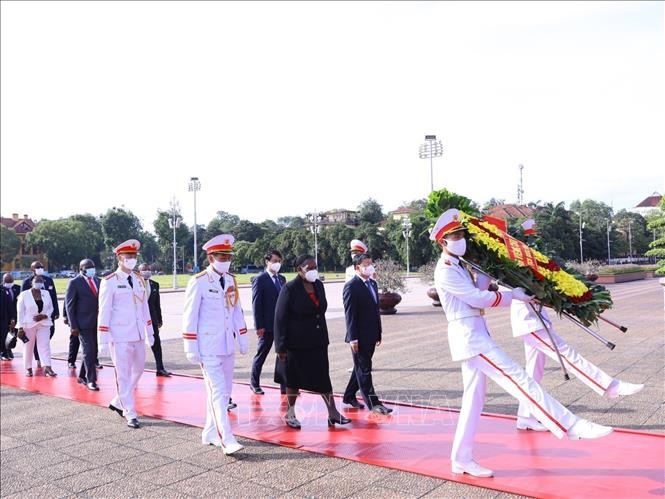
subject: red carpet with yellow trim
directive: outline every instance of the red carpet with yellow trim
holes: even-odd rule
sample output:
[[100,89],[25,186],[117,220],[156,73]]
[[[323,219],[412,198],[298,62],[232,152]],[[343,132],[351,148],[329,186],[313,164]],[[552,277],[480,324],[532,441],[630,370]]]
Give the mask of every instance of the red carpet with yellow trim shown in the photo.
[[[481,464],[494,470],[495,477],[482,479],[451,474],[449,456],[458,413],[446,409],[393,404],[394,412],[391,416],[377,416],[365,411],[348,410],[343,412],[354,421],[348,425],[328,428],[324,405],[319,395],[303,394],[298,403],[297,414],[303,427],[300,431],[287,428],[281,419],[284,402],[277,389],[267,389],[264,397],[253,394],[247,385],[235,383],[233,396],[239,407],[230,414],[235,435],[307,451],[517,494],[541,497],[653,497],[665,495],[665,435],[619,429],[607,437],[596,440],[560,440],[548,433],[516,431],[513,417],[487,414],[482,416],[477,437],[476,458]],[[202,427],[205,419],[205,388],[200,377],[175,375],[170,378],[159,378],[147,371],[141,379],[136,393],[137,409],[141,415]],[[46,378],[39,369],[31,379],[24,376],[21,360],[0,363],[0,383],[15,388],[106,407],[115,391],[112,366],[98,371],[100,392],[92,392],[76,382],[75,374],[64,361],[54,360],[53,369],[60,374],[57,378]],[[109,411],[109,418],[120,419]]]

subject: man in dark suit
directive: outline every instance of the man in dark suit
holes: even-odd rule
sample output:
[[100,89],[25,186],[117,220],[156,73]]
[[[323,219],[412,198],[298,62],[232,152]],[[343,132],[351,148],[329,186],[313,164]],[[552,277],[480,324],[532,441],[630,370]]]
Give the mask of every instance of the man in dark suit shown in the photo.
[[0,290],[0,360],[11,360],[6,345],[6,341],[8,333],[15,326],[16,318],[16,311],[13,303],[13,299],[9,289],[13,286],[11,283],[7,285],[3,282],[3,286]]
[[[258,337],[257,352],[253,359],[250,383],[251,390],[257,394],[265,394],[260,385],[260,377],[263,365],[272,347],[274,338],[274,325],[275,307],[279,293],[286,282],[285,277],[279,274],[282,260],[282,255],[278,250],[270,249],[263,258],[267,269],[252,280],[252,306],[256,333]],[[285,393],[285,387],[281,386],[282,393]]]
[[343,290],[343,302],[344,306],[347,332],[345,341],[350,344],[353,356],[354,368],[343,397],[343,402],[356,408],[361,409],[365,407],[356,400],[356,393],[359,389],[367,407],[373,412],[380,414],[389,414],[392,410],[384,406],[380,401],[374,390],[372,378],[372,359],[376,346],[380,345],[382,337],[382,327],[378,304],[378,288],[376,283],[371,277],[374,273],[371,256],[367,252],[353,256],[353,264],[356,274],[353,278],[346,283]]
[[96,384],[97,376],[96,367],[98,351],[97,342],[97,323],[100,281],[96,276],[95,263],[89,259],[85,259],[80,262],[80,274],[69,282],[66,292],[64,305],[70,327],[71,336],[78,337],[82,348],[82,363],[79,371],[78,382],[86,385],[89,390],[95,391],[100,390]]
[[[34,274],[28,278],[23,280],[21,287],[21,292],[32,288],[32,281],[36,275],[43,276],[44,282],[44,290],[48,291],[53,305],[53,312],[51,316],[53,323],[50,328],[50,338],[53,337],[55,330],[55,321],[59,318],[60,314],[56,288],[53,279],[44,274],[44,267],[42,263],[38,261],[34,261],[31,265],[31,269]],[[34,356],[39,368],[40,364],[40,360],[36,345],[35,343]]]
[[168,377],[172,374],[164,368],[159,330],[163,324],[160,298],[159,283],[151,279],[152,273],[150,265],[144,263],[139,266],[139,271],[141,275],[146,281],[146,292],[149,293],[148,298],[148,303],[154,335],[154,343],[151,348],[155,358],[156,366],[156,376],[161,376]]
[[[3,277],[3,288],[7,293],[11,300],[11,305],[10,316],[14,318],[14,323],[10,319],[9,329],[15,329],[15,323],[17,315],[17,303],[18,297],[21,291],[21,287],[14,283],[14,278],[10,273],[6,273]],[[4,352],[9,360],[14,358],[12,350],[7,350],[3,343]]]

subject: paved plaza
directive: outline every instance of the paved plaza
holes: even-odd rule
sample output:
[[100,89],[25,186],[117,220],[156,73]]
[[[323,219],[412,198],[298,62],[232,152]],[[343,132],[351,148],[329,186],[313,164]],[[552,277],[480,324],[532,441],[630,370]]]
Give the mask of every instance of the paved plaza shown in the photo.
[[[246,449],[236,457],[226,457],[217,449],[200,446],[200,429],[156,419],[143,419],[143,428],[131,432],[107,409],[3,387],[1,401],[1,497],[197,497],[206,496],[259,497],[516,497],[500,492],[319,455],[240,438]],[[656,279],[610,286],[616,306],[606,315],[630,328],[626,335],[602,322],[598,332],[618,346],[612,351],[568,322],[555,320],[557,331],[588,358],[612,375],[634,383],[646,383],[646,388],[635,396],[616,399],[601,398],[576,379],[565,381],[557,364],[548,360],[543,387],[580,416],[602,424],[665,434],[664,393],[664,339],[663,290]],[[458,363],[451,362],[446,337],[446,321],[440,308],[434,308],[425,294],[425,286],[413,278],[396,315],[383,317],[384,341],[374,356],[374,384],[380,396],[386,400],[458,408],[461,401],[461,375]],[[348,347],[344,342],[344,323],[341,299],[342,283],[327,283],[330,367],[334,390],[342,393],[348,379],[351,360]],[[166,369],[180,373],[200,374],[197,368],[186,362],[179,337],[183,292],[161,294],[165,324],[162,333]],[[491,309],[486,316],[495,340],[514,358],[523,361],[522,341],[511,338],[508,309]],[[517,405],[515,400],[489,382],[485,412],[514,415]],[[251,329],[250,354],[236,358],[235,381],[247,383],[256,338]],[[61,322],[53,339],[53,351],[65,353],[68,334]],[[251,328],[251,290],[242,288],[241,299]],[[272,385],[274,356],[269,356],[262,378],[264,385]],[[151,352],[147,350],[147,368],[155,368]],[[442,447],[441,453],[447,457],[451,449]]]

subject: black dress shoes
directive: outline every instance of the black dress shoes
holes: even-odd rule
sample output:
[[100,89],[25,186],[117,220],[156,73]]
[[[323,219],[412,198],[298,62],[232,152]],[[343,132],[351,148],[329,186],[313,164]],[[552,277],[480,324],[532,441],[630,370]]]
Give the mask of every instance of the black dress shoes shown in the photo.
[[116,407],[111,404],[108,405],[110,406],[108,406],[110,410],[114,411],[120,415],[120,417],[124,417],[123,414],[123,410]]
[[77,379],[77,383],[82,384],[87,384],[87,380],[81,377],[78,377]]
[[156,376],[161,377],[170,377],[171,375],[172,374],[168,371],[164,369],[162,369],[156,371]]
[[127,426],[134,429],[138,429],[140,426],[138,419],[134,418],[127,422]]
[[229,411],[233,409],[237,408],[237,404],[234,402],[233,402],[231,398],[230,398],[227,405],[227,411]]
[[92,382],[90,382],[86,385],[89,390],[94,391],[99,391],[99,388],[96,383]]
[[390,414],[394,410],[384,406],[381,404],[377,404],[372,407],[371,412],[379,414],[384,415]]
[[343,403],[357,409],[364,409],[365,407],[366,406],[360,403],[355,399],[355,398],[348,401],[344,400]]
[[102,365],[98,362],[96,362],[96,368],[99,369],[103,369],[103,365]]
[[72,369],[76,369],[76,364],[71,362],[68,363],[68,368]]
[[254,394],[262,395],[265,393],[261,387],[257,387],[250,385],[250,388]]
[[351,419],[345,417],[340,414],[340,415],[333,417],[328,417],[328,427],[336,425],[334,424],[338,424],[342,425],[347,424],[351,422]]

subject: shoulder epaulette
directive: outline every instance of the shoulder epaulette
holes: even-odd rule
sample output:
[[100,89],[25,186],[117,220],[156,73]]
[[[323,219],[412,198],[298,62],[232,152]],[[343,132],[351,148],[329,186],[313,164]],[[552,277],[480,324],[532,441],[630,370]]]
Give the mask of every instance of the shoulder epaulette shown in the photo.
[[203,276],[207,273],[206,271],[202,271],[198,273],[193,276],[198,279],[199,278]]
[[115,276],[115,272],[111,272],[113,273],[109,274],[103,278],[106,280],[110,279],[111,277]]

